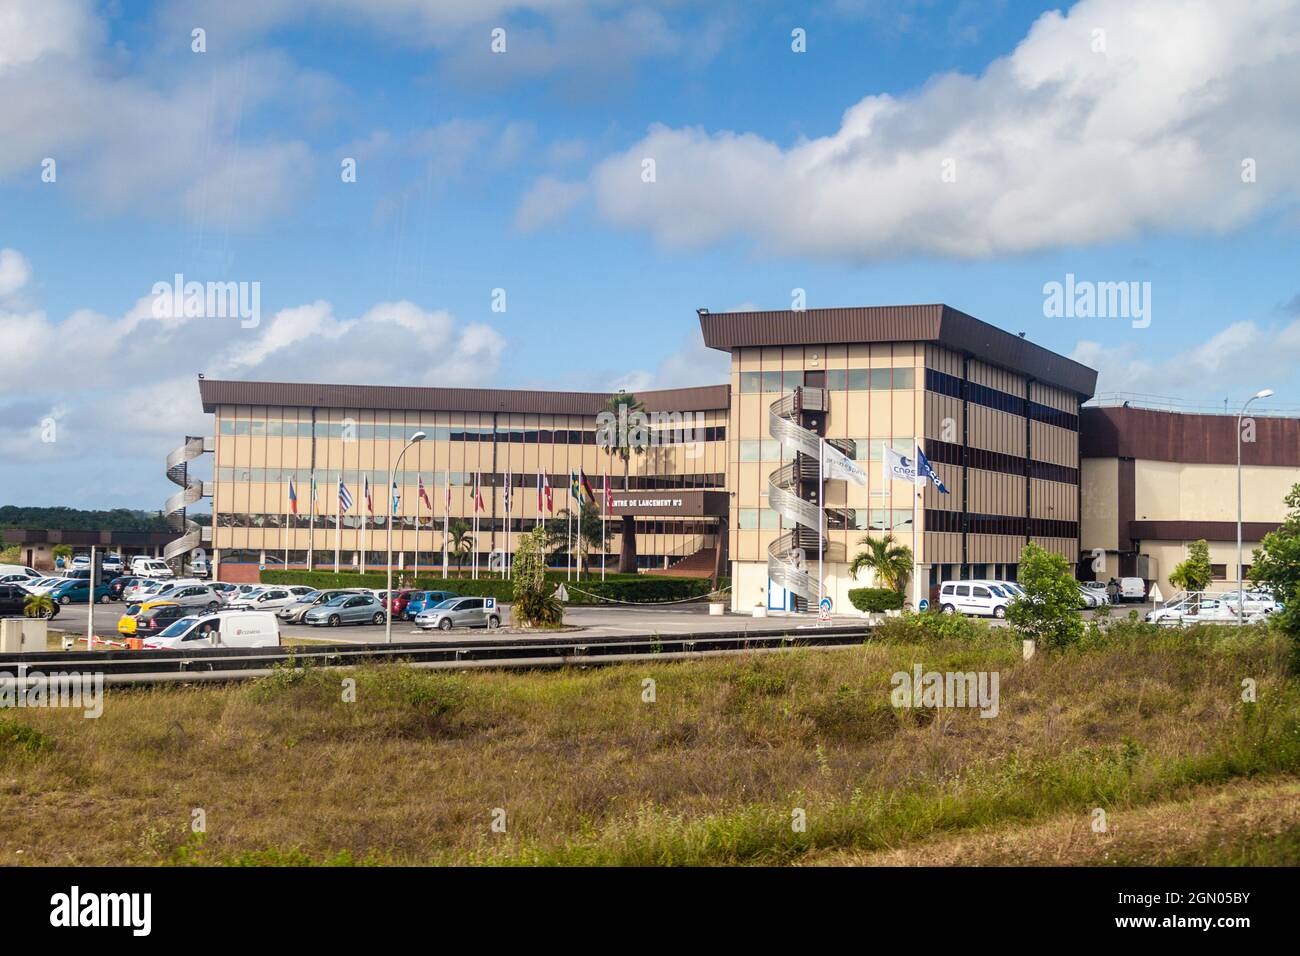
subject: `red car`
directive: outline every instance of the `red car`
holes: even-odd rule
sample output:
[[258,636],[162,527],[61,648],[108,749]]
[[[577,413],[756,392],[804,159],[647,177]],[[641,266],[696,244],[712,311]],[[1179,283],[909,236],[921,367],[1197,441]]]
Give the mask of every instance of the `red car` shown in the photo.
[[393,597],[390,601],[390,612],[393,618],[399,618],[403,615],[413,593],[414,589],[407,589],[396,591]]

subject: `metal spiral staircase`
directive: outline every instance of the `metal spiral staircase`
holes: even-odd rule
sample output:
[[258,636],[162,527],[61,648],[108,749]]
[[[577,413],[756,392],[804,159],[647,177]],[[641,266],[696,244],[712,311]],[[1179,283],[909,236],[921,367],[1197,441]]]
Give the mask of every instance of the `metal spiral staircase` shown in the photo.
[[[769,475],[768,502],[770,508],[780,514],[788,530],[770,544],[768,556],[768,576],[771,581],[794,594],[796,610],[805,610],[819,598],[818,579],[808,571],[808,562],[816,559],[820,543],[824,561],[844,561],[843,548],[822,539],[823,512],[827,526],[851,527],[851,512],[845,509],[823,509],[824,488],[819,467],[828,401],[826,389],[802,386],[772,404],[769,410],[770,435],[795,454],[794,460],[781,466]],[[856,457],[856,445],[852,440],[826,439],[827,443],[851,459]]]
[[201,500],[206,494],[203,480],[189,476],[187,464],[209,450],[203,437],[187,436],[184,444],[171,452],[166,459],[166,477],[182,489],[170,496],[164,503],[164,512],[169,525],[181,535],[164,546],[163,556],[166,561],[181,560],[205,540],[204,528],[185,517],[185,509]]

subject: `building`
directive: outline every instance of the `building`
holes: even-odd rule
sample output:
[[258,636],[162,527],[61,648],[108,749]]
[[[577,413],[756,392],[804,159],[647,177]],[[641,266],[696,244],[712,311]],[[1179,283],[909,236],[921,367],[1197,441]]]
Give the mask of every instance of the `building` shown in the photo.
[[[847,606],[848,562],[864,534],[890,532],[914,549],[921,572],[915,599],[945,577],[1014,577],[1020,548],[1031,539],[1075,562],[1079,553],[1079,407],[1096,385],[1094,371],[945,305],[775,312],[699,313],[705,342],[732,356],[728,384],[642,393],[646,450],[624,462],[606,447],[609,394],[200,380],[202,407],[214,416],[213,437],[188,444],[214,451],[212,548],[218,574],[229,579],[252,578],[260,567],[373,568],[383,563],[389,471],[416,430],[428,438],[408,448],[396,473],[395,564],[404,569],[442,568],[444,502],[450,493],[450,518],[479,522],[474,551],[482,570],[539,520],[537,484],[550,484],[556,514],[567,505],[570,473],[586,475],[606,515],[591,562],[651,569],[716,567],[731,574],[734,606],[807,607],[824,589],[838,607]],[[886,445],[911,457],[918,439],[947,486],[947,495],[930,486],[918,501],[907,483],[883,480],[881,461]],[[815,448],[823,437],[861,466],[866,484],[817,480]],[[339,514],[340,481],[354,505]],[[473,508],[475,481],[483,492],[481,509]],[[514,494],[507,515],[506,475]]]
[[0,529],[0,536],[6,545],[18,545],[23,564],[38,570],[51,570],[55,568],[54,548],[63,545],[70,547],[74,554],[89,554],[92,546],[101,554],[118,554],[127,561],[136,556],[163,557],[165,549],[177,536],[174,532],[13,528]]
[[1237,566],[1237,418],[1232,415],[1193,414],[1123,406],[1084,408],[1082,422],[1083,515],[1081,572],[1105,579],[1111,576],[1137,576],[1157,583],[1166,598],[1175,593],[1167,577],[1186,556],[1188,545],[1202,538],[1208,542],[1216,589],[1235,589],[1243,571],[1248,575],[1252,550],[1286,518],[1285,496],[1300,479],[1300,419],[1269,417],[1260,412],[1243,421],[1241,448],[1243,568]]

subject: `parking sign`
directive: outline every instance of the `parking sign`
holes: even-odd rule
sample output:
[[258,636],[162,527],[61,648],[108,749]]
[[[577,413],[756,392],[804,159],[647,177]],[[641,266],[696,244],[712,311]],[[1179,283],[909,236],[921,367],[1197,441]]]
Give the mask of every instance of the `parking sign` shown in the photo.
[[496,597],[487,597],[485,600],[485,610],[489,612],[497,611]]
[[831,611],[833,606],[830,596],[822,597],[819,606],[819,623],[829,623],[831,620]]

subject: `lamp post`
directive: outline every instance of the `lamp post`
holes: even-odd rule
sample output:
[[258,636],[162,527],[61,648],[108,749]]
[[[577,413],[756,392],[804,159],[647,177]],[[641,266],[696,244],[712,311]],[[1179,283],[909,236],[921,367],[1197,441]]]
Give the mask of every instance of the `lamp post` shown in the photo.
[[396,511],[392,499],[392,493],[395,481],[395,473],[407,451],[413,445],[424,440],[426,436],[424,432],[416,431],[402,449],[394,463],[390,468],[390,478],[387,491],[389,498],[389,515],[387,521],[387,545],[385,607],[385,643],[391,643],[391,618],[393,602],[392,595],[392,529]]
[[1272,389],[1267,388],[1258,392],[1245,402],[1237,418],[1236,429],[1237,481],[1237,568],[1239,581],[1238,592],[1238,627],[1244,622],[1244,588],[1242,526],[1242,477],[1241,454],[1241,423],[1247,407],[1255,400],[1268,398],[1274,394]]

